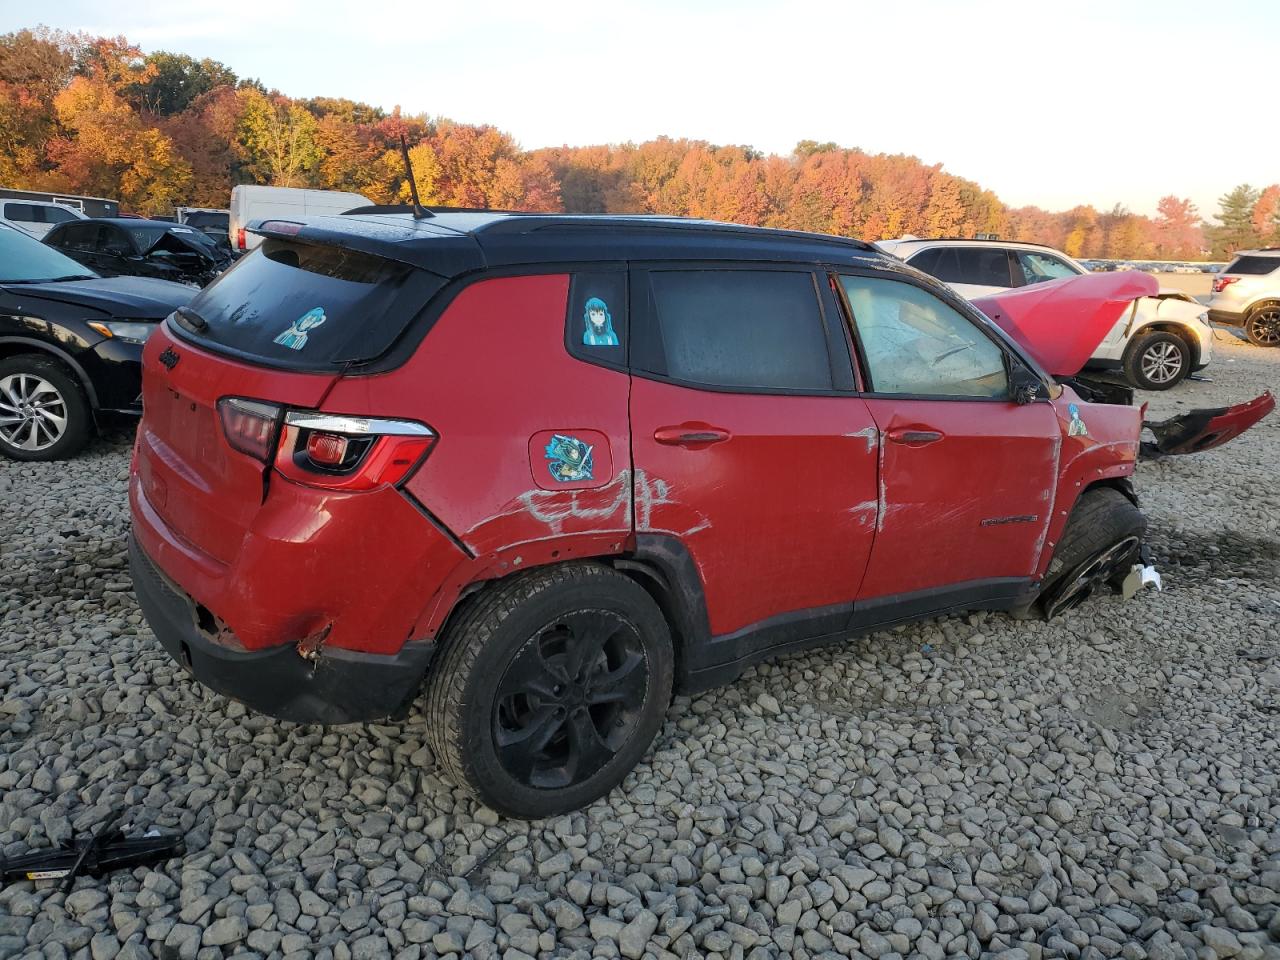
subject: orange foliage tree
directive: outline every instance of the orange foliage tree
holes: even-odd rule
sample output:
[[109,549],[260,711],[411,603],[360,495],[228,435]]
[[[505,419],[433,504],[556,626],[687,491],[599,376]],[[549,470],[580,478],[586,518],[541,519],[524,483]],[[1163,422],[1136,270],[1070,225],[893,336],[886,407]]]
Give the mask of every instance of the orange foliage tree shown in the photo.
[[[146,213],[167,213],[175,203],[223,207],[236,183],[261,183],[352,191],[380,203],[407,203],[409,191],[399,147],[402,134],[408,143],[419,195],[426,204],[552,211],[681,215],[877,239],[906,235],[967,237],[980,233],[1046,243],[1078,256],[1193,257],[1204,244],[1194,206],[1175,197],[1162,198],[1157,218],[1140,217],[1118,207],[1103,213],[1088,205],[1057,213],[1033,207],[1009,209],[990,190],[911,156],[872,153],[804,140],[788,156],[764,155],[749,147],[661,137],[645,143],[523,150],[510,135],[495,128],[422,115],[410,116],[341,98],[294,99],[237,75],[218,61],[159,51],[146,55],[122,37],[98,38],[39,29],[0,35],[0,184],[116,196],[129,208]],[[1280,186],[1263,191],[1253,210],[1254,236],[1280,239]]]

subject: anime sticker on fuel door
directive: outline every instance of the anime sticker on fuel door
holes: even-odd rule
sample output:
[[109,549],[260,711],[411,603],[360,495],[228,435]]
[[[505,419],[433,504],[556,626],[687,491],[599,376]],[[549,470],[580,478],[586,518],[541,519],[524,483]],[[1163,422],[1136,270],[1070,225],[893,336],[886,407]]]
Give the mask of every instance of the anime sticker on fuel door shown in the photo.
[[619,346],[619,340],[613,326],[611,313],[605,301],[593,295],[585,302],[583,320],[583,344],[590,346]]
[[592,446],[575,437],[555,433],[545,447],[545,456],[550,474],[555,480],[565,483],[593,480],[593,469]]

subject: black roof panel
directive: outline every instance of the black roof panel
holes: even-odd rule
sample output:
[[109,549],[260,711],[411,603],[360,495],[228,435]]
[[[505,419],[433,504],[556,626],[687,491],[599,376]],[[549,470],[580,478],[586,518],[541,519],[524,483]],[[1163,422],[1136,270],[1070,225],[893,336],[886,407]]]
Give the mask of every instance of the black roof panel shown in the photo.
[[664,216],[528,214],[487,211],[441,211],[419,221],[406,213],[354,213],[296,221],[278,220],[253,221],[249,229],[264,236],[334,244],[404,262],[444,276],[455,276],[473,269],[543,263],[635,260],[727,260],[853,262],[881,258],[882,253],[862,241],[825,235]]

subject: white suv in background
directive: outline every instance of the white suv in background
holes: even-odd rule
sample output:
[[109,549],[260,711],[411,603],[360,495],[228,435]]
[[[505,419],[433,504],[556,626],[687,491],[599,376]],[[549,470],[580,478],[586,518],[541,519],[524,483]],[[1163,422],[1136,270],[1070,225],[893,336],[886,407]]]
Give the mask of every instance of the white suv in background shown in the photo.
[[16,200],[0,199],[0,220],[38,239],[42,239],[55,225],[73,220],[87,219],[86,215],[79,210],[67,205],[46,201]]
[[1230,325],[1243,327],[1247,339],[1257,346],[1280,347],[1280,248],[1265,248],[1241,252],[1214,278],[1211,298],[1208,305],[1211,319]]
[[[1214,337],[1206,307],[1179,290],[1161,290],[1158,296],[1141,298],[1108,334],[1090,360],[1091,369],[1120,369],[1134,386],[1147,390],[1164,390],[1173,387],[1194,370],[1202,369],[1211,361]],[[1089,273],[1087,269],[1064,254],[1044,245],[1010,241],[951,239],[924,240],[908,237],[877,242],[878,247],[944,282],[968,300],[1016,287]]]

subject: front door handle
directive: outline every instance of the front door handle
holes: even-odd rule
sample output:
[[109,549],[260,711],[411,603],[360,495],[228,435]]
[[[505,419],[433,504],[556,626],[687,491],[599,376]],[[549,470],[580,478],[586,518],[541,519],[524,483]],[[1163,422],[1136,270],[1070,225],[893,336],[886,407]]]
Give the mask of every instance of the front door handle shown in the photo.
[[658,443],[666,445],[676,445],[694,448],[701,448],[712,444],[729,440],[732,434],[728,430],[703,423],[691,422],[678,425],[659,427],[654,431],[654,440]]
[[886,435],[889,441],[909,446],[914,447],[923,446],[943,439],[943,435],[940,431],[918,428],[897,428],[889,430]]

